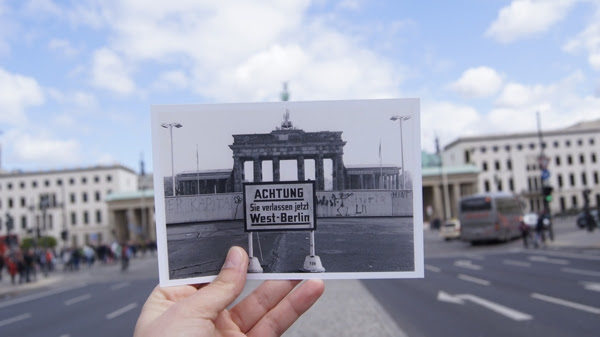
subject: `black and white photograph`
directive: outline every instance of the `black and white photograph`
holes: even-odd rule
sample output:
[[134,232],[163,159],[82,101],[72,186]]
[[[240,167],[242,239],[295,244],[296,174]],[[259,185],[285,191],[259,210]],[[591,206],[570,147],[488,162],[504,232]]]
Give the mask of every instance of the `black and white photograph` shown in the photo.
[[414,278],[423,277],[423,227],[419,99],[409,98],[363,100],[217,104],[152,105],[152,127],[154,178],[160,285],[173,285],[208,282],[218,275],[230,246],[240,246],[249,253],[248,279],[341,279]]

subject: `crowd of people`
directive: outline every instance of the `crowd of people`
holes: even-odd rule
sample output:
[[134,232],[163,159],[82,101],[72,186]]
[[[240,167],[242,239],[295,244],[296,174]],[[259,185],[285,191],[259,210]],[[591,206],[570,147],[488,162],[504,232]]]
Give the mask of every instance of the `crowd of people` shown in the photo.
[[0,283],[5,273],[9,276],[11,284],[15,285],[37,281],[39,274],[46,276],[59,269],[65,272],[76,272],[83,266],[90,268],[96,263],[107,265],[121,263],[121,271],[127,270],[130,259],[141,255],[150,254],[154,255],[156,251],[156,244],[153,240],[142,243],[122,243],[114,242],[110,244],[91,245],[64,247],[60,250],[41,247],[22,249],[16,245],[0,253]]

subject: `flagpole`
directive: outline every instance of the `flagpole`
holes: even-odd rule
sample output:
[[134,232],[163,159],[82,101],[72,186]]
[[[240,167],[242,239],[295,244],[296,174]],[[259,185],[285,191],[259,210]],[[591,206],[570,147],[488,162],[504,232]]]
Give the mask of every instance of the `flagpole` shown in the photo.
[[196,153],[197,157],[197,194],[200,194],[200,187],[199,170],[199,158],[198,143],[197,145],[197,149]]
[[382,161],[381,144],[381,140],[380,138],[379,150],[380,168],[380,189],[382,189],[383,181],[382,166]]

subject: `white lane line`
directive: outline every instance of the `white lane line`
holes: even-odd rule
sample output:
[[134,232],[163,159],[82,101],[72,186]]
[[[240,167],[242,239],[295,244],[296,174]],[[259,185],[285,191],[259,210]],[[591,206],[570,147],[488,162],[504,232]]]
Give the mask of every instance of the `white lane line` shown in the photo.
[[127,305],[126,306],[116,310],[106,315],[106,319],[109,320],[113,319],[129,311],[134,309],[138,306],[137,303],[131,303]]
[[24,313],[26,314],[21,314],[21,315],[10,318],[0,321],[0,327],[14,323],[20,321],[31,318],[33,316],[29,313]]
[[467,300],[493,311],[504,316],[512,319],[518,321],[531,320],[533,316],[485,299],[471,294],[463,294],[453,295],[446,293],[442,291],[438,291],[437,299],[444,302],[464,305]]
[[65,301],[64,304],[67,306],[81,302],[89,299],[92,297],[90,293],[75,297]]
[[532,293],[530,297],[537,299],[547,302],[556,304],[583,311],[595,314],[600,314],[600,308],[597,308],[566,300],[537,293]]
[[0,302],[0,308],[8,307],[9,306],[35,300],[57,294],[80,288],[87,286],[84,282],[83,284],[78,284],[73,286],[55,289],[43,292],[21,297],[6,301]]
[[477,265],[473,264],[470,260],[458,260],[454,262],[454,264],[455,266],[467,269],[474,270],[480,270],[484,267]]
[[121,282],[123,283],[119,283],[112,286],[111,287],[110,289],[114,291],[115,290],[121,289],[122,288],[127,287],[131,284],[128,282]]
[[503,260],[503,264],[514,266],[525,267],[531,267],[531,263],[523,261],[511,260]]
[[429,271],[437,273],[441,272],[441,269],[437,267],[430,265],[425,265],[425,269]]
[[582,275],[589,276],[593,276],[600,277],[600,272],[596,271],[586,270],[570,268],[562,268],[561,271],[564,272],[569,273]]
[[536,252],[536,254],[548,255],[551,256],[568,258],[579,259],[596,261],[600,261],[600,256],[587,255],[583,254],[571,253],[566,252],[548,251],[541,250]]
[[594,291],[599,292],[600,292],[600,283],[582,282],[583,285],[586,290]]
[[549,258],[545,256],[529,256],[528,260],[535,262],[540,262],[552,264],[563,265],[568,265],[570,262],[568,260],[560,259],[555,259]]
[[478,284],[481,285],[488,286],[492,283],[490,281],[474,277],[468,275],[460,274],[457,277],[462,280]]

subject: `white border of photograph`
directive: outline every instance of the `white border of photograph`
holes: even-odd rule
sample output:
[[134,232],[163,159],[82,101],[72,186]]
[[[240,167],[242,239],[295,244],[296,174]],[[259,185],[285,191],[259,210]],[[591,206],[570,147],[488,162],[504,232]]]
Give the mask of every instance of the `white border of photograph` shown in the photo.
[[[379,116],[384,117],[398,130],[398,121],[393,122],[388,120],[394,115],[410,116],[410,123],[404,123],[404,158],[407,171],[412,173],[413,207],[413,231],[414,271],[359,272],[290,273],[249,273],[247,278],[251,280],[284,279],[380,279],[403,278],[422,278],[424,274],[422,191],[420,128],[420,101],[416,98],[397,99],[350,100],[342,101],[304,101],[257,103],[151,105],[151,124],[153,151],[155,214],[160,285],[165,286],[205,283],[212,281],[216,275],[174,279],[170,279],[169,272],[165,202],[164,177],[171,176],[171,154],[165,147],[171,145],[165,144],[165,130],[160,124],[177,121],[178,114],[200,113],[205,117],[233,111],[250,114],[255,116],[264,112],[276,110],[279,117],[272,121],[272,125],[264,126],[264,119],[260,119],[264,130],[273,130],[282,119],[281,116],[288,108],[291,114],[291,120],[294,121],[294,111],[317,107],[323,111],[339,110],[351,120],[353,114],[365,114],[365,111],[374,111]],[[261,133],[257,130],[243,121],[232,120],[233,128],[240,134]],[[329,131],[346,131],[344,127],[334,128],[327,126],[323,129],[315,130],[296,125],[306,132]],[[210,117],[202,121],[210,124]],[[373,151],[377,153],[377,142]],[[399,140],[400,130],[396,134]],[[239,226],[244,226],[242,219]],[[373,159],[374,163],[380,159]]]

